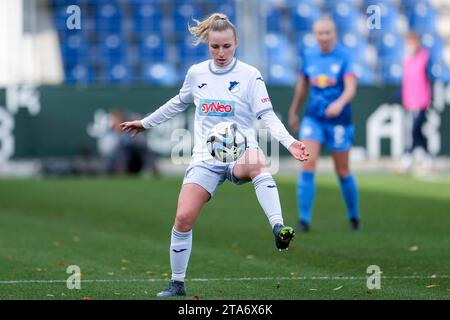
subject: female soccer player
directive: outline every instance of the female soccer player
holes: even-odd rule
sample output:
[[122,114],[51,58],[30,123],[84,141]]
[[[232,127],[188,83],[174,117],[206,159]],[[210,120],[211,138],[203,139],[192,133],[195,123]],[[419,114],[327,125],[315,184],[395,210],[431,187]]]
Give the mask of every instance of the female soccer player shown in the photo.
[[312,217],[312,209],[315,192],[315,171],[322,144],[330,150],[334,161],[336,174],[339,178],[341,189],[347,208],[348,218],[354,231],[359,228],[358,192],[356,183],[349,169],[349,151],[352,145],[353,133],[354,129],[351,120],[351,109],[350,102],[356,91],[356,78],[353,72],[349,54],[345,52],[343,48],[336,44],[336,34],[334,21],[325,16],[314,23],[313,31],[319,46],[304,51],[302,60],[301,74],[295,90],[289,113],[289,125],[293,132],[298,132],[299,128],[298,114],[299,106],[309,91],[309,99],[300,130],[300,137],[304,142],[310,154],[309,160],[303,163],[297,186],[297,194],[299,209],[299,224],[295,231],[309,231]]
[[[168,287],[157,295],[164,297],[168,296],[185,295],[184,280],[192,245],[192,228],[203,206],[213,195],[217,187],[226,179],[237,185],[252,180],[256,192],[257,198],[271,225],[278,250],[287,250],[290,242],[295,234],[293,228],[284,226],[278,192],[273,178],[265,169],[265,158],[251,132],[254,117],[261,120],[275,138],[289,150],[293,157],[301,161],[307,160],[308,154],[304,144],[292,137],[274,113],[262,76],[257,69],[238,60],[234,55],[237,45],[237,35],[236,28],[225,15],[216,12],[203,21],[194,20],[197,25],[188,29],[196,38],[196,44],[206,41],[212,59],[193,65],[188,71],[180,93],[144,119],[121,123],[122,129],[127,132],[133,132],[133,136],[147,129],[157,126],[185,110],[193,103],[196,109],[194,130],[195,138],[192,159],[186,171],[179,196],[175,222],[172,230],[170,250],[172,277]],[[223,163],[213,159],[206,147],[206,138],[209,131],[213,126],[224,121],[234,121],[247,136],[249,148],[239,160],[232,163]]]

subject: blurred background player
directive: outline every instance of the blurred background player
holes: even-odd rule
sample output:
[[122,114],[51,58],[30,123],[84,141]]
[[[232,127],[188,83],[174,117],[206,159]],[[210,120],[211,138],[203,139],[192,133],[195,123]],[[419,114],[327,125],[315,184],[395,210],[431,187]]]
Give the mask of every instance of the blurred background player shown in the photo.
[[104,135],[103,139],[107,141],[109,147],[107,151],[102,154],[106,163],[106,170],[109,175],[124,175],[122,174],[135,175],[139,174],[144,170],[149,169],[155,177],[159,177],[159,170],[155,154],[149,148],[146,142],[145,136],[141,136],[134,138],[123,134],[119,125],[125,121],[133,119],[140,115],[125,113],[121,110],[116,108],[111,111],[110,116],[110,128]]
[[315,194],[315,172],[321,149],[323,145],[331,152],[342,193],[347,209],[348,218],[354,230],[359,228],[358,190],[354,177],[350,174],[349,163],[349,153],[352,143],[354,128],[352,124],[350,102],[356,92],[357,82],[351,63],[350,56],[341,46],[336,43],[336,32],[334,22],[328,17],[322,17],[313,24],[313,30],[318,46],[304,51],[300,78],[297,84],[294,97],[292,101],[289,113],[289,125],[294,132],[298,132],[299,128],[298,113],[299,107],[309,90],[309,99],[300,129],[300,138],[305,144],[310,154],[310,159],[302,164],[302,170],[298,178],[297,188],[299,224],[297,231],[309,231],[312,219],[312,211]]
[[[171,236],[170,257],[172,273],[172,279],[167,288],[157,295],[161,297],[186,295],[184,281],[192,246],[192,228],[203,206],[213,195],[217,187],[227,179],[236,185],[252,181],[257,198],[271,225],[275,239],[277,250],[287,250],[290,242],[295,234],[292,228],[284,225],[277,187],[272,175],[265,169],[266,160],[252,132],[254,118],[262,120],[265,127],[270,129],[272,136],[285,146],[296,160],[304,161],[308,157],[304,144],[291,136],[274,112],[262,76],[257,69],[240,61],[234,56],[237,45],[237,33],[235,27],[224,14],[214,13],[201,22],[196,20],[197,25],[188,29],[196,38],[196,43],[206,42],[212,58],[193,66],[188,70],[183,86],[178,95],[173,98],[146,118],[121,124],[122,129],[127,132],[133,132],[133,136],[145,130],[156,126],[172,118],[177,114],[186,110],[193,102],[196,108],[194,129],[195,139],[191,162],[186,171],[179,197],[175,221]],[[230,163],[223,163],[213,159],[206,147],[206,136],[213,126],[226,120],[235,122],[247,137],[249,147],[243,156],[237,161]],[[210,109],[203,107],[210,105],[211,101],[233,106],[230,110]]]
[[427,50],[421,46],[419,36],[414,32],[409,32],[406,38],[406,54],[403,66],[402,91],[402,104],[407,112],[409,119],[412,123],[411,138],[411,143],[402,159],[402,166],[405,171],[410,170],[413,164],[413,153],[416,148],[421,148],[425,153],[425,160],[424,162],[425,168],[430,169],[432,165],[432,158],[428,150],[427,139],[422,131],[426,120],[426,114],[427,110],[431,105],[432,94],[430,77],[430,56]]

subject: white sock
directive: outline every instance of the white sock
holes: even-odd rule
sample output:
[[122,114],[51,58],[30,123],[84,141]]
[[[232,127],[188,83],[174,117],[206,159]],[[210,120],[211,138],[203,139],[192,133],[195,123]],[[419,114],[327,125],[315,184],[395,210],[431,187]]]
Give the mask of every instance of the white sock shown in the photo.
[[171,238],[170,253],[170,261],[172,273],[172,280],[180,281],[184,281],[185,276],[192,247],[192,230],[185,232],[178,232],[173,226]]
[[276,184],[271,174],[267,173],[261,173],[252,180],[256,193],[259,202],[267,217],[272,228],[278,223],[283,224],[282,212],[277,188]]

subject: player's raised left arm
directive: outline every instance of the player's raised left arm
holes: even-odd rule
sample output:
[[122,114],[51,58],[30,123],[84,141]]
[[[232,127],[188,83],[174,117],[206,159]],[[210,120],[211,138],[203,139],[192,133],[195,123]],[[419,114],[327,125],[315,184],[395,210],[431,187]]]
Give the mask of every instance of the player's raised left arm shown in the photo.
[[292,155],[296,159],[302,161],[306,161],[309,155],[304,144],[293,137],[291,135],[283,124],[274,112],[264,81],[259,72],[255,76],[252,83],[251,83],[249,92],[251,96],[250,98],[250,102],[253,111],[257,118],[263,121],[265,127],[270,131],[271,135],[283,145]]
[[309,155],[303,142],[297,140],[291,136],[283,124],[274,112],[275,111],[271,110],[267,111],[260,116],[260,118],[263,122],[265,127],[270,131],[271,135],[283,145],[292,155],[296,160],[304,161],[308,159]]

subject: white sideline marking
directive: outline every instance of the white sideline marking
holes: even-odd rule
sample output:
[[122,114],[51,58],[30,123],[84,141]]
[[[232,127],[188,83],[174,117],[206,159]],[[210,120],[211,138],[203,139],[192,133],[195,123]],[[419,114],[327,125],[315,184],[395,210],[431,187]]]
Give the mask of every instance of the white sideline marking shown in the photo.
[[[197,282],[220,281],[263,281],[286,280],[366,280],[368,277],[340,276],[301,276],[299,277],[255,277],[233,278],[200,278],[186,279],[186,282]],[[117,280],[111,279],[82,279],[81,282],[86,283],[91,283],[100,282],[104,283],[125,282],[165,282],[169,279],[153,279],[118,279]],[[34,280],[0,280],[0,284],[21,284],[44,283],[66,283],[67,280]],[[409,276],[381,276],[382,279],[439,279],[450,278],[450,275],[437,275],[433,276],[415,275],[411,275]]]

